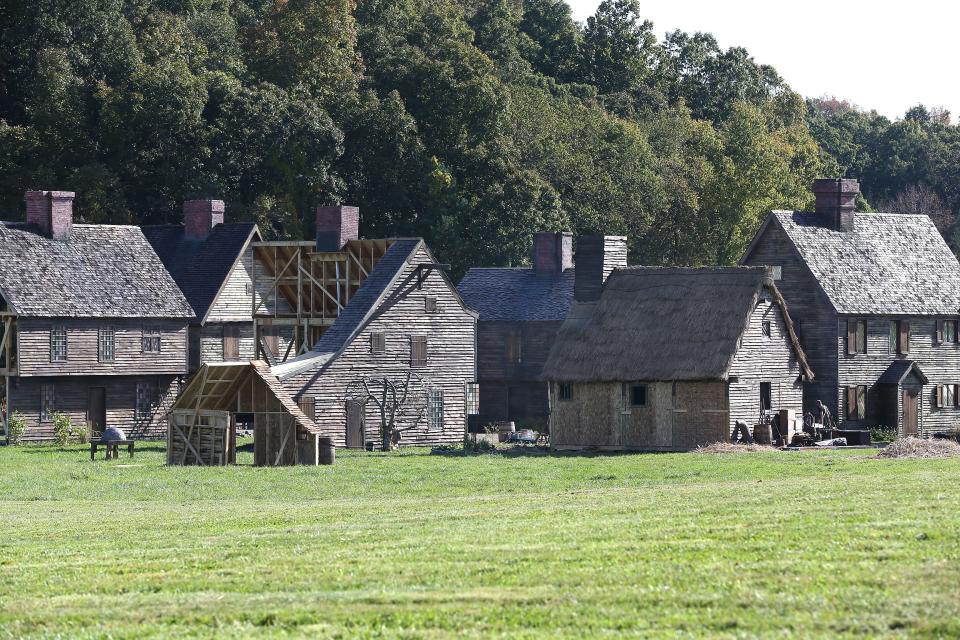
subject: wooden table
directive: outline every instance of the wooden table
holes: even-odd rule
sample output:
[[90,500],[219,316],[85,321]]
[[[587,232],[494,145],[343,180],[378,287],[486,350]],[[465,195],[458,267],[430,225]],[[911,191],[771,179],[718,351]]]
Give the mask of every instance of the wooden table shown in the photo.
[[118,449],[121,444],[127,446],[130,458],[134,457],[135,440],[115,440],[106,442],[100,441],[91,441],[90,446],[90,456],[92,461],[94,460],[98,447],[105,447],[105,459],[118,458]]

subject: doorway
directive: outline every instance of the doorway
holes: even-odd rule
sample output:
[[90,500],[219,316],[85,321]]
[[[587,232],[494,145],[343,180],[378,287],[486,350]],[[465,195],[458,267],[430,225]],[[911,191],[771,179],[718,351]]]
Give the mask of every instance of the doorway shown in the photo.
[[904,388],[902,395],[902,428],[904,436],[916,436],[919,432],[918,408],[920,391],[914,388]]
[[87,421],[90,432],[103,433],[106,427],[106,391],[104,387],[90,387],[88,391]]
[[346,405],[346,446],[349,448],[363,448],[364,444],[364,416],[363,405],[356,401],[348,401]]

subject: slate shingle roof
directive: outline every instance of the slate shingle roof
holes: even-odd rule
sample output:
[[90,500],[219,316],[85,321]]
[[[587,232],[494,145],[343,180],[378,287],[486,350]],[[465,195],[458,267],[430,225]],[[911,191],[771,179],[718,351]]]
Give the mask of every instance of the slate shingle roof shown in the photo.
[[142,228],[144,234],[181,289],[199,319],[204,318],[248,240],[257,227],[254,223],[223,223],[214,227],[206,237],[201,239],[186,237],[184,225],[146,226]]
[[74,224],[69,240],[55,240],[42,236],[34,226],[21,223],[0,222],[0,291],[14,312],[23,316],[48,317],[161,318],[192,318],[194,314],[189,304],[139,228],[134,226]]
[[[562,325],[543,370],[543,379],[568,382],[623,381],[721,380],[726,378],[755,304],[766,288],[780,305],[789,328],[791,322],[781,298],[767,278],[765,267],[722,267],[688,268],[628,267],[614,270],[606,282],[599,300],[587,318],[571,319]],[[806,362],[791,331],[794,348],[800,362]]]
[[379,301],[407,262],[423,241],[417,237],[412,239],[397,239],[392,243],[335,321],[311,351],[278,366],[273,369],[274,374],[282,380],[301,372],[326,364],[348,345],[355,335],[363,326],[370,314],[374,312]]
[[770,216],[780,224],[838,312],[848,314],[954,315],[960,312],[960,264],[928,216],[924,215],[865,213],[856,213],[853,231],[841,232],[820,224],[821,219],[816,213],[774,212]]
[[531,268],[475,268],[469,270],[458,286],[458,291],[466,304],[480,313],[480,321],[563,321],[573,302],[575,268],[568,269],[557,275],[539,275]]

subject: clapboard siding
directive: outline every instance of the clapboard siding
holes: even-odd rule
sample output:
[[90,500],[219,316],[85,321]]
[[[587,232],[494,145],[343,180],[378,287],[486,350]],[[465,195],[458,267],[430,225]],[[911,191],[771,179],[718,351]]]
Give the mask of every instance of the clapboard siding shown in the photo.
[[784,232],[777,224],[770,223],[758,239],[752,251],[744,260],[744,264],[755,266],[781,266],[783,278],[775,283],[786,300],[788,311],[795,325],[803,349],[815,377],[814,381],[803,385],[803,407],[805,412],[815,412],[817,400],[822,400],[835,416],[838,409],[837,395],[838,369],[836,348],[837,332],[837,314],[808,268],[798,255]]
[[248,249],[236,263],[231,270],[217,298],[208,313],[207,323],[241,322],[251,321],[253,300],[252,289],[253,284],[252,273],[253,266],[252,249]]
[[[901,406],[900,391],[876,383],[895,360],[903,359],[915,361],[929,381],[923,388],[920,398],[919,419],[921,433],[926,435],[960,426],[960,407],[936,407],[936,386],[946,384],[960,384],[960,344],[937,344],[936,335],[937,317],[906,318],[887,316],[840,316],[838,320],[836,350],[840,383],[837,390],[837,403],[841,409],[840,422],[854,428],[882,425],[896,427],[899,423],[890,423],[891,417],[899,419]],[[846,333],[847,319],[865,319],[867,326],[867,354],[848,354]],[[846,387],[866,384],[868,388],[866,416],[864,420],[855,420],[847,418]],[[910,353],[902,356],[890,349],[889,334],[890,322],[904,319],[910,320]],[[890,410],[892,404],[896,405],[895,413]]]
[[[466,432],[466,384],[476,380],[476,318],[463,308],[454,290],[439,272],[430,272],[419,290],[412,275],[417,264],[432,262],[432,257],[422,245],[403,268],[397,282],[385,297],[396,298],[391,304],[382,306],[341,354],[326,365],[296,375],[281,382],[298,400],[304,396],[315,398],[315,421],[327,436],[332,437],[336,446],[346,446],[346,395],[348,385],[355,380],[377,377],[402,381],[410,368],[410,336],[426,336],[428,340],[428,361],[426,365],[411,368],[424,379],[427,388],[442,390],[444,398],[443,430],[431,430],[426,416],[418,428],[403,435],[402,445],[430,445],[461,442]],[[371,402],[365,408],[365,439],[379,444],[379,414]],[[370,333],[385,333],[385,354],[371,354]],[[424,299],[429,296],[437,298],[437,313],[426,313]]]
[[720,381],[688,382],[637,382],[625,384],[645,384],[647,388],[647,404],[642,407],[629,406],[623,383],[571,383],[572,400],[560,401],[557,395],[559,384],[550,384],[551,416],[551,446],[556,449],[641,450],[686,450],[728,438],[729,413],[725,383]]
[[[187,321],[172,320],[82,319],[52,319],[20,318],[18,322],[18,335],[19,372],[21,377],[30,376],[168,374],[183,375],[187,370]],[[55,323],[67,327],[68,355],[66,362],[50,362],[50,330]],[[113,327],[115,331],[115,356],[112,362],[98,362],[98,339],[100,327]],[[161,329],[161,351],[157,353],[144,353],[142,349],[142,333],[144,327]]]
[[[763,301],[753,310],[730,370],[729,395],[730,414],[729,425],[731,435],[736,421],[741,420],[752,426],[760,417],[760,384],[768,381],[771,385],[771,410],[792,409],[801,414],[803,402],[803,389],[801,381],[801,368],[793,349],[783,315],[778,305],[771,301]],[[770,322],[770,335],[765,337],[763,330],[763,322]]]
[[[486,423],[509,420],[545,428],[549,412],[547,384],[541,381],[542,370],[563,321],[480,321],[477,328],[478,360],[478,379],[481,391],[480,410],[481,421]],[[507,357],[507,343],[512,335],[518,336],[520,341],[520,362],[510,362]]]
[[[87,412],[90,389],[101,387],[105,389],[107,426],[122,428],[128,436],[138,439],[163,438],[166,433],[166,416],[179,389],[179,376],[160,375],[156,376],[104,376],[15,378],[10,385],[10,415],[18,411],[23,417],[28,427],[24,439],[32,441],[53,439],[53,426],[51,422],[40,422],[41,400],[41,386],[51,384],[54,388],[55,410],[69,416],[75,426],[87,425]],[[139,421],[135,419],[137,384],[149,384],[158,390],[158,401],[153,410],[150,419]]]
[[208,323],[199,329],[200,356],[202,364],[225,362],[223,351],[224,326],[235,326],[239,328],[239,361],[247,361],[255,359],[254,342],[254,329],[251,321],[239,323]]

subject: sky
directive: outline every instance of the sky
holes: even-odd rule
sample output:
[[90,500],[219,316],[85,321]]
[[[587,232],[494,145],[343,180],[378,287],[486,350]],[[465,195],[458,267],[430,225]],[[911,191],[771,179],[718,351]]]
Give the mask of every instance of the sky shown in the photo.
[[[702,31],[713,33],[721,47],[743,46],[759,64],[771,64],[794,90],[808,98],[829,95],[850,101],[865,109],[874,109],[891,118],[901,117],[907,109],[921,103],[950,110],[954,123],[960,115],[960,84],[957,80],[957,64],[960,58],[960,34],[957,30],[960,7],[949,0],[915,0],[896,2],[885,0],[808,0],[787,3],[780,0],[640,0],[642,16],[652,21],[658,38],[675,29],[691,32]],[[576,20],[583,21],[594,12],[600,0],[568,0]]]

